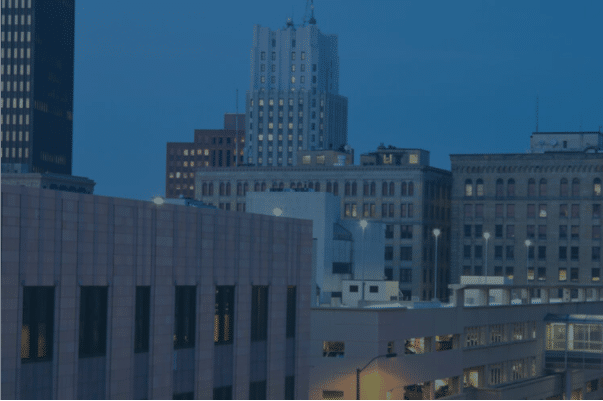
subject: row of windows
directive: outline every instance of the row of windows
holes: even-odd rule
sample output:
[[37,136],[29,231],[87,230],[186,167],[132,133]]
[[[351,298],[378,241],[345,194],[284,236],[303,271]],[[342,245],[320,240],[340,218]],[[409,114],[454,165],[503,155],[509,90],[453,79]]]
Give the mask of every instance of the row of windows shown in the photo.
[[[494,260],[503,260],[503,249],[506,260],[515,260],[515,249],[514,245],[494,245]],[[463,259],[482,259],[484,256],[484,247],[481,245],[463,245]],[[560,261],[564,261],[568,259],[568,249],[569,247],[571,261],[579,261],[580,257],[580,246],[559,246],[558,258]],[[547,247],[543,245],[535,247],[528,247],[528,252],[527,259],[534,259],[535,248],[537,251],[537,259],[543,261],[547,259]],[[591,248],[591,260],[596,262],[601,260],[601,247],[597,246]]]
[[[24,119],[24,115],[22,114],[16,115],[18,114],[12,114],[12,124],[16,125],[18,120],[18,124],[22,125],[25,121],[25,125],[29,125],[30,122],[29,113],[26,113]],[[7,115],[6,116],[6,122],[4,118],[5,117],[3,113],[1,116],[0,114],[0,123],[3,124],[11,124],[11,114]]]
[[[14,41],[17,42],[23,42],[28,41],[26,42],[31,42],[31,32],[20,32],[20,36],[19,34],[18,36],[19,32],[14,32]],[[10,42],[13,40],[13,36],[11,31],[5,33],[3,30],[1,33],[1,39],[4,43],[6,37],[6,42]]]
[[[357,205],[356,203],[344,203],[344,217],[359,217]],[[363,203],[362,217],[376,217],[376,207],[375,203]],[[400,218],[410,218],[414,217],[413,210],[413,203],[408,204],[400,204]],[[381,217],[388,217],[392,218],[395,217],[394,210],[394,203],[383,203],[381,206]]]
[[[0,99],[0,107],[6,107],[7,109],[12,107],[12,108],[16,109],[17,108],[30,108],[30,99],[28,98],[22,99],[24,98],[12,98],[5,98]],[[11,99],[12,99],[12,103],[11,104]],[[42,110],[45,111],[49,111],[47,110]]]
[[[267,52],[263,51],[260,54],[260,59],[262,60],[266,60],[266,53]],[[306,58],[306,54],[303,50],[300,54],[300,58],[301,60],[305,60]],[[296,52],[292,50],[291,55],[291,60],[295,60],[296,58]],[[276,60],[276,52],[272,52],[272,60]],[[295,45],[295,40],[293,40],[292,42],[292,46],[294,49]],[[273,46],[275,46],[274,42],[273,41]],[[316,64],[313,65],[316,66]]]
[[20,148],[11,147],[13,148],[5,147],[4,148],[4,153],[0,152],[0,157],[4,157],[6,158],[10,157],[14,158],[18,157],[19,158],[28,158],[29,156],[29,150],[28,148],[24,148],[18,147]]
[[[1,21],[2,25],[11,25],[13,20],[11,15],[6,16],[2,14]],[[31,25],[31,15],[27,15],[27,19],[25,15],[21,15],[20,24],[24,26],[27,20],[27,25]],[[19,17],[17,14],[14,18],[14,24],[17,25],[19,24]]]
[[[29,131],[12,131],[12,141],[23,141],[28,142],[29,140]],[[11,139],[11,132],[7,131],[6,130],[4,140],[6,141],[10,141]],[[1,139],[1,135],[0,133],[0,137]]]
[[[267,102],[269,106],[274,106],[276,100],[270,97]],[[264,99],[260,98],[258,101],[258,106],[262,108],[265,104]],[[293,107],[294,103],[294,98],[288,98],[288,105]],[[284,99],[279,97],[278,102],[279,107],[284,105]],[[304,99],[299,97],[298,102],[300,106],[304,104]],[[320,107],[324,107],[325,103],[325,99],[320,99]],[[316,107],[316,99],[312,99],[311,103],[312,107]],[[252,98],[250,101],[250,106],[254,107],[254,101]]]
[[[31,57],[31,50],[30,48],[24,49],[25,48],[20,48],[20,52],[18,48],[14,48],[12,53],[12,57],[16,59],[17,58],[25,58],[30,59]],[[6,48],[6,58],[10,59],[11,57],[11,50]],[[3,59],[5,56],[5,49],[3,48],[2,48],[0,53]]]
[[[528,281],[533,281],[537,279],[539,281],[547,281],[547,267],[538,267],[535,272],[533,267],[527,268],[527,277]],[[503,272],[503,266],[494,266],[494,270],[493,275],[500,277],[505,276],[510,279],[513,279],[514,275],[514,266],[507,266]],[[482,276],[484,273],[482,265],[465,265],[463,268],[463,275],[469,276],[473,275],[478,276]],[[580,271],[585,269],[575,268],[569,268],[569,280],[572,282],[580,282]],[[590,268],[590,278],[592,282],[599,282],[601,278],[601,268]],[[564,282],[568,281],[568,270],[566,267],[558,268],[558,282]]]
[[[485,196],[484,183],[483,179],[477,179],[474,187],[471,179],[465,180],[465,188],[464,192],[466,197],[470,197],[474,196],[481,197]],[[570,196],[570,187],[568,179],[562,178],[559,185],[559,196],[565,197]],[[512,197],[516,196],[516,185],[514,179],[508,179],[506,187],[506,197]],[[503,179],[497,179],[495,186],[495,196],[500,197],[505,196],[505,187]],[[527,196],[532,197],[536,196],[536,179],[530,178],[527,183]],[[548,191],[547,180],[543,178],[538,182],[538,196],[547,196]],[[594,196],[601,196],[602,191],[601,184],[601,179],[597,177],[593,179],[592,187]],[[575,197],[580,195],[580,179],[574,178],[571,183],[571,196]]]
[[[565,239],[580,240],[580,225],[572,225],[568,227],[567,225],[559,225],[558,236],[559,239]],[[547,225],[526,225],[526,237],[529,239],[536,239],[536,231],[538,234],[537,239],[542,240],[547,239]],[[474,238],[481,239],[484,233],[483,230],[483,225],[479,224],[474,226],[465,224],[463,228],[463,232],[464,238]],[[515,225],[506,225],[506,235],[503,236],[503,225],[495,225],[494,234],[494,239],[502,239],[503,237],[508,239],[514,239],[516,235]],[[601,240],[601,225],[593,225],[591,229],[591,240]]]
[[16,8],[14,9],[22,8],[26,8],[27,4],[27,8],[31,8],[31,0],[2,0],[1,6],[4,8],[6,7],[6,4],[8,4],[8,8]]
[[[564,218],[580,218],[580,204],[571,204],[571,209],[569,204],[559,204],[559,217]],[[483,204],[464,204],[464,218],[483,218],[484,216],[483,212],[484,206]],[[528,204],[526,211],[526,218],[536,218],[537,215],[540,218],[547,218],[547,204],[539,204],[537,209],[535,204]],[[516,214],[515,205],[509,203],[506,207],[506,212],[507,218],[515,218]],[[504,218],[504,204],[495,204],[495,218]],[[592,204],[592,218],[601,218],[601,204]]]
[[[413,226],[411,225],[407,225],[403,224],[401,225],[400,226],[400,238],[403,239],[412,239],[413,237]],[[394,238],[394,225],[388,224],[387,226],[386,224],[385,237],[386,239],[390,239]]]
[[[412,247],[410,246],[401,246],[400,249],[400,260],[403,261],[412,261]],[[394,250],[393,252],[394,248],[393,246],[385,246],[385,248],[384,257],[386,261],[390,261],[393,260]]]
[[[54,287],[24,287],[22,328],[21,335],[21,357],[23,362],[46,360],[52,359],[54,324]],[[100,356],[106,353],[108,286],[81,286],[79,330],[79,357]],[[174,348],[189,348],[195,346],[196,298],[196,286],[175,286]],[[234,328],[235,286],[216,286],[215,295],[214,344],[228,344],[233,342]],[[150,317],[150,286],[137,286],[135,295],[134,352],[149,352]],[[268,316],[268,286],[252,286],[251,313],[251,341],[267,340]],[[296,303],[296,286],[289,286],[287,290],[286,321],[286,338],[295,337]]]

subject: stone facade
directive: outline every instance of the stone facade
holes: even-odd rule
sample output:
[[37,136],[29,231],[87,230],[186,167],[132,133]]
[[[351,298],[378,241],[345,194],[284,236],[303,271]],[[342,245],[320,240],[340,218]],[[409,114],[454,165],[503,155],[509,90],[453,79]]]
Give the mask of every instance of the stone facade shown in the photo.
[[76,176],[50,173],[2,173],[0,180],[3,185],[18,185],[36,188],[49,189],[88,194],[92,194],[94,191],[95,182],[89,178]]
[[[287,393],[301,399],[308,398],[308,355],[311,265],[312,251],[311,222],[292,219],[148,202],[23,187],[2,185],[2,398],[86,399],[170,399],[177,397],[214,398],[217,391],[228,391],[234,399],[249,399],[252,385],[269,399],[283,399]],[[221,345],[216,327],[230,327],[230,320],[215,324],[218,290],[233,285],[234,293],[233,332],[229,343]],[[195,296],[188,305],[194,330],[193,346],[176,346],[179,319],[176,295],[184,288]],[[252,316],[252,294],[258,286],[268,287],[266,334],[264,340],[252,341],[250,334],[256,321]],[[51,289],[54,294],[45,305],[54,304],[44,327],[54,327],[46,331],[32,317],[30,296],[41,288]],[[92,288],[102,292],[108,308],[95,312],[94,306],[85,307],[84,293],[89,294]],[[144,287],[150,291],[148,319],[145,327],[139,316],[138,290]],[[83,355],[87,342],[98,342],[100,337],[107,342],[91,355]],[[286,305],[296,312],[294,331],[286,336],[286,321],[294,316]],[[106,331],[95,329],[102,318],[87,326],[92,316],[105,316]],[[35,325],[39,333],[38,342],[28,341]],[[137,350],[139,339],[147,338],[147,349]],[[255,368],[257,358],[263,362],[263,371]],[[294,295],[288,304],[290,286],[295,286]]]

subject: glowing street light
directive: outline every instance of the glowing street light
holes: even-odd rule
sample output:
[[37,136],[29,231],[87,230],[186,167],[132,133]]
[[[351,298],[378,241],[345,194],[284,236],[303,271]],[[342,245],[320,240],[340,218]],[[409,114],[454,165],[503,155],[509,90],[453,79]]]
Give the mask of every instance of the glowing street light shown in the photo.
[[273,214],[278,217],[282,215],[283,214],[283,210],[281,208],[277,207],[273,209]]
[[163,197],[159,196],[156,196],[152,198],[153,203],[154,203],[159,206],[163,205],[165,203],[165,199]]
[[362,255],[362,301],[361,299],[362,306],[364,306],[365,296],[365,289],[364,274],[365,266],[364,251],[365,235],[364,237],[365,230],[368,224],[367,220],[366,219],[362,219],[359,223],[362,229],[362,243],[361,247]]
[[434,299],[439,299],[438,296],[437,290],[438,278],[438,238],[441,234],[441,230],[437,228],[434,228],[432,232],[435,237],[435,274],[434,295]]
[[483,238],[484,238],[486,242],[485,249],[485,260],[484,279],[484,283],[486,283],[488,270],[488,243],[490,236],[491,236],[489,232],[484,232],[483,234]]

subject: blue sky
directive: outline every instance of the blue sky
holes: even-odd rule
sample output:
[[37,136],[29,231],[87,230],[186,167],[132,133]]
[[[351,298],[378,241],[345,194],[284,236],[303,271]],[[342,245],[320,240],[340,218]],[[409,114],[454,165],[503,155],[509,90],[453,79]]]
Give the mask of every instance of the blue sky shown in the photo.
[[[448,169],[450,153],[523,153],[528,149],[530,133],[535,129],[535,104],[539,95],[539,131],[597,131],[603,124],[603,36],[600,28],[603,2],[598,0],[573,2],[539,1],[315,0],[315,17],[321,31],[339,35],[340,94],[349,97],[348,141],[358,155],[373,150],[380,144],[429,149],[433,166]],[[248,88],[253,26],[258,24],[276,29],[284,26],[287,17],[293,15],[295,24],[301,23],[306,6],[305,0],[279,0],[231,1],[181,0],[172,4],[163,0],[127,1],[105,0],[101,2],[77,0],[76,9],[73,175],[87,176],[97,182],[95,194],[140,199],[165,194],[165,164],[166,142],[192,142],[194,129],[221,129],[225,112],[235,112],[235,91],[239,88],[239,110],[244,109],[244,93]]]

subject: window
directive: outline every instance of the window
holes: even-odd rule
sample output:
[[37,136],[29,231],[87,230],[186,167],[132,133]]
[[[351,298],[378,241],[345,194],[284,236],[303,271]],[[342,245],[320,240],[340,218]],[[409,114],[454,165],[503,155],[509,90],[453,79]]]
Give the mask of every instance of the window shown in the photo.
[[408,268],[404,268],[400,269],[400,282],[404,283],[408,283],[412,282],[412,269]]
[[580,192],[580,184],[579,179],[575,178],[572,181],[572,197],[576,197],[579,196]]
[[478,218],[483,218],[483,204],[476,204],[475,207],[475,217]]
[[217,344],[229,344],[233,342],[234,324],[234,298],[235,286],[216,286],[215,308],[214,329],[214,342]]
[[591,256],[592,261],[597,261],[601,260],[601,248],[599,247],[592,247],[592,258]]
[[384,275],[386,280],[391,281],[393,280],[393,269],[391,268],[384,268]]
[[580,227],[576,225],[572,225],[571,228],[571,238],[572,240],[576,240],[579,239],[579,229]]
[[495,225],[495,238],[502,238],[503,236],[503,225]]
[[[286,376],[285,379],[285,395],[284,399],[287,400],[293,400],[295,397],[295,376]],[[323,393],[323,397],[324,399],[324,395]],[[343,393],[342,396],[343,398]]]
[[539,267],[538,270],[538,280],[541,281],[546,281],[546,268],[544,267]]
[[512,245],[507,245],[506,248],[506,259],[509,260],[513,260],[514,258],[514,246]]
[[560,208],[559,217],[562,218],[566,218],[569,216],[568,209],[568,205],[566,204],[560,204]]
[[174,349],[185,348],[190,348],[194,347],[195,341],[196,304],[196,286],[176,286],[175,291],[175,308],[174,331]]
[[490,342],[493,343],[498,343],[505,342],[506,340],[505,325],[501,324],[497,324],[499,325],[491,325],[490,328]]
[[600,268],[592,268],[591,271],[591,281],[596,281],[596,282],[600,281]]
[[267,339],[268,317],[268,286],[252,286],[251,313],[251,341],[262,341]]
[[579,281],[579,268],[571,268],[570,271],[570,281],[575,282]]
[[572,247],[570,248],[571,254],[571,260],[576,261],[580,260],[579,259],[579,247]]
[[503,204],[496,204],[495,207],[495,217],[498,218],[503,218]]
[[475,238],[482,238],[483,232],[483,227],[480,223],[480,225],[475,225]]
[[503,253],[503,247],[500,245],[496,245],[494,248],[495,251],[494,254],[495,259],[502,259]]
[[344,395],[344,391],[339,391],[323,390],[322,393],[322,399],[327,400],[343,400]]
[[534,197],[536,194],[536,184],[534,179],[532,178],[528,180],[528,196],[530,197]]
[[594,196],[601,196],[602,194],[602,190],[601,179],[599,178],[595,178],[593,181],[593,192]]
[[542,218],[546,218],[547,216],[547,205],[545,204],[540,204],[539,207],[539,217]]
[[350,293],[357,293],[359,290],[359,286],[357,285],[350,285],[349,290]]
[[345,346],[344,342],[332,341],[323,341],[323,357],[333,357],[344,358]]
[[592,239],[595,240],[601,239],[601,226],[599,225],[593,225],[592,228]]
[[545,225],[539,225],[538,228],[538,239],[544,240],[545,238],[546,240],[546,230],[547,226]]
[[150,286],[136,286],[136,293],[135,316],[135,330],[134,353],[149,352],[150,317]]
[[566,260],[567,258],[567,247],[565,246],[560,246],[559,249],[559,260]]
[[483,247],[480,245],[475,245],[474,250],[474,257],[477,259],[481,259],[483,255]]
[[391,246],[387,246],[385,247],[384,258],[386,260],[393,260],[393,247]]
[[504,194],[504,184],[503,180],[499,178],[498,180],[497,178],[495,192],[496,197],[502,197]]
[[54,287],[32,286],[27,286],[23,288],[23,308],[21,338],[21,363],[39,361],[52,359],[53,344],[54,314]]
[[539,185],[539,196],[543,197],[547,195],[547,182],[544,178],[540,180]]
[[465,196],[467,197],[469,197],[473,196],[473,188],[472,181],[469,179],[468,178],[465,182]]
[[514,218],[515,216],[515,205],[513,204],[508,204],[507,207],[507,218]]
[[565,197],[567,197],[569,193],[568,186],[568,180],[564,178],[560,180],[560,196]]
[[526,237],[529,238],[535,238],[535,225],[527,225],[526,228]]
[[506,237],[507,239],[511,239],[515,238],[515,234],[514,225],[507,225],[506,229],[507,229],[506,233]]
[[546,246],[538,246],[538,259],[541,260],[545,260],[546,258]]
[[482,179],[478,179],[476,182],[476,196],[479,197],[483,197],[484,195],[484,186],[483,181]]
[[412,259],[412,247],[408,246],[404,246],[400,247],[400,260],[403,261],[411,261]]
[[213,399],[216,400],[231,400],[232,398],[232,386],[222,386],[224,387],[214,388],[213,391]]
[[412,232],[413,225],[401,225],[400,228],[400,238],[405,239],[410,239],[413,237]]
[[464,237],[467,238],[471,238],[472,236],[472,225],[464,225]]
[[369,286],[369,292],[372,293],[378,293],[378,286],[371,286],[373,285]]
[[505,274],[508,279],[513,279],[514,275],[514,267],[512,266],[507,266],[505,269]]
[[265,60],[266,58],[266,52],[262,51],[261,54],[261,60]]
[[472,347],[480,345],[484,345],[485,341],[485,329],[484,325],[479,327],[467,327],[465,333],[465,347]]
[[509,179],[507,185],[507,196],[510,197],[514,197],[515,195],[515,180],[513,179]]
[[562,239],[567,239],[567,236],[568,230],[567,226],[559,226],[559,238]]
[[592,217],[597,219],[601,217],[601,204],[593,204],[592,207]]
[[420,338],[410,338],[405,340],[405,354],[423,354],[430,351],[430,345],[428,340],[427,342],[425,337]]
[[558,281],[566,281],[567,279],[567,269],[565,268],[559,268],[558,273]]
[[291,60],[295,60],[296,58],[296,52],[291,52]]
[[106,352],[107,316],[107,286],[81,286],[80,311],[79,344],[79,357],[104,356]]
[[392,225],[386,225],[385,236],[385,238],[389,239],[393,238],[394,234],[394,226]]

